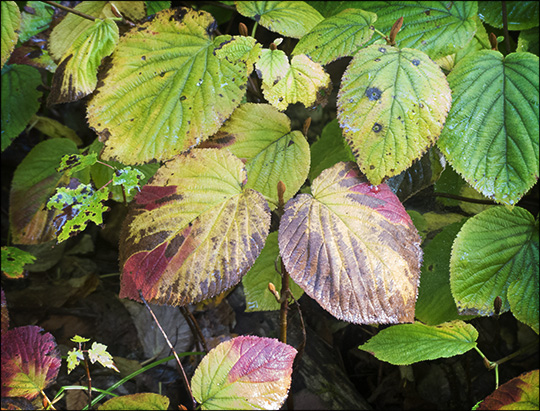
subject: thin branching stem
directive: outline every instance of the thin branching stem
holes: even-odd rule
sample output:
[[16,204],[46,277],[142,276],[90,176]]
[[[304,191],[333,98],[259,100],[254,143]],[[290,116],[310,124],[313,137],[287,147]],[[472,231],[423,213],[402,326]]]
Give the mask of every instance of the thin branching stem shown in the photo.
[[504,33],[506,50],[507,54],[510,54],[511,49],[509,32],[508,29],[508,17],[507,12],[506,1],[501,1],[502,5],[502,11],[503,29]]
[[86,14],[72,8],[67,7],[57,3],[53,1],[42,1],[45,3],[50,5],[61,9],[79,16],[86,19],[93,21],[95,21],[97,18],[93,16]]

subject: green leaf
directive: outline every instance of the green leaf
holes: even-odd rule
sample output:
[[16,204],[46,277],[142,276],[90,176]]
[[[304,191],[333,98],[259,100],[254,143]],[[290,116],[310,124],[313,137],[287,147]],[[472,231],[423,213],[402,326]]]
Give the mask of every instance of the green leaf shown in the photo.
[[119,37],[118,27],[113,19],[109,18],[102,20],[98,19],[77,37],[65,53],[54,74],[50,93],[47,101],[49,105],[76,101],[93,92],[97,84],[97,72],[103,58],[109,56],[115,48]]
[[226,59],[229,63],[234,64],[242,63],[251,68],[260,58],[262,46],[252,37],[236,36],[221,36],[219,37],[222,41],[219,46],[215,50],[215,55],[220,59]]
[[30,120],[39,108],[40,104],[39,100],[43,93],[36,88],[41,85],[41,77],[38,70],[30,66],[14,65],[6,66],[2,69],[1,84],[1,128],[2,132],[1,143],[1,150],[4,151],[11,143],[25,128]]
[[265,83],[271,85],[276,83],[286,76],[290,68],[289,60],[287,55],[284,51],[277,49],[273,50],[269,49],[262,49],[260,58],[256,63],[256,70],[259,77]]
[[[165,396],[153,393],[139,393],[135,394],[125,395],[111,399],[99,406],[98,410],[102,411],[109,410],[154,410],[168,410],[170,399]],[[154,1],[150,1],[147,3],[154,3]]]
[[54,14],[54,7],[41,1],[27,1],[23,12],[22,13],[22,17],[20,29],[19,41],[23,43],[35,35],[49,28]]
[[[476,1],[453,2],[441,1],[401,2],[368,1],[356,2],[358,8],[376,13],[378,17],[375,27],[380,31],[388,35],[392,26],[398,18],[404,17],[403,25],[396,38],[398,48],[412,48],[423,51],[433,60],[456,52],[466,46],[474,36],[476,29],[475,17],[477,13],[478,6]],[[368,44],[373,43],[373,38]]]
[[344,134],[353,151],[357,162],[372,184],[379,185],[385,178],[399,174],[406,169],[430,147],[435,143],[439,136],[451,104],[451,92],[445,77],[440,68],[425,54],[418,50],[397,48],[388,46],[372,45],[360,50],[352,60],[343,76],[338,97],[338,108],[337,117]]
[[294,358],[297,352],[294,348],[275,339],[252,336],[240,336],[220,344],[205,356],[195,371],[191,383],[194,398],[201,404],[201,409],[233,409],[242,410],[261,409],[266,410],[279,409],[286,399],[291,382],[292,367]]
[[16,247],[11,247],[3,246],[1,249],[1,259],[2,271],[8,278],[13,279],[22,278],[24,273],[24,266],[27,264],[31,264],[35,261],[36,257],[31,254]]
[[44,209],[47,202],[60,184],[67,184],[68,178],[56,171],[62,157],[67,154],[79,153],[77,147],[70,139],[53,139],[43,141],[35,146],[19,165],[15,171],[10,192],[10,223],[14,244],[39,244],[56,238],[54,226],[51,224],[56,213],[51,213]]
[[133,29],[122,37],[112,57],[112,66],[97,93],[88,106],[88,121],[106,144],[101,156],[104,160],[115,160],[127,164],[138,164],[152,160],[165,160],[197,144],[214,134],[239,104],[245,92],[245,84],[252,68],[242,61],[232,63],[215,55],[214,51],[222,47],[223,41],[230,41],[231,36],[220,36],[212,40],[210,35],[214,27],[214,20],[210,14],[189,9],[169,9],[158,13],[152,20]]
[[66,138],[71,140],[78,146],[82,146],[83,142],[77,135],[75,131],[69,127],[52,118],[34,115],[30,121],[33,128],[35,128],[47,136],[53,138]]
[[131,195],[133,191],[140,191],[140,182],[144,179],[145,175],[141,171],[137,169],[133,169],[128,166],[115,172],[111,183],[115,186],[123,186],[127,196]]
[[360,47],[370,40],[373,34],[373,25],[377,18],[377,14],[356,9],[347,9],[336,15],[328,18],[322,21],[307,34],[301,38],[293,51],[293,55],[306,54],[310,59],[323,65],[327,64],[342,57],[353,56]]
[[376,187],[369,184],[353,162],[341,162],[324,171],[311,184],[312,195],[300,194],[287,203],[279,226],[279,248],[284,264],[292,279],[325,309],[337,318],[354,323],[391,323],[413,321],[422,254],[418,233],[405,209],[385,183]]
[[[1,68],[3,68],[5,63],[7,62],[16,45],[19,36],[18,32],[21,21],[21,15],[18,7],[15,1],[2,1],[0,6],[1,6],[1,48],[0,52],[1,54]],[[4,106],[3,97],[2,99],[2,106]]]
[[80,361],[84,360],[84,355],[81,350],[77,349],[78,348],[74,348],[68,352],[67,357],[67,367],[68,375],[75,368],[79,365]]
[[307,3],[303,1],[235,1],[237,11],[242,15],[253,19],[261,25],[271,31],[276,32],[285,36],[295,38],[300,38],[313,29],[314,26],[324,19],[319,13]]
[[533,410],[539,408],[539,371],[538,369],[521,374],[505,383],[483,400],[477,410]]
[[538,56],[539,52],[539,29],[540,28],[536,27],[531,29],[521,31],[519,35],[517,47],[516,52],[529,52]]
[[328,93],[331,88],[330,76],[326,73],[321,65],[312,61],[305,55],[298,55],[293,57],[284,77],[276,83],[267,83],[263,81],[262,88],[263,93],[268,102],[281,111],[285,110],[289,104],[300,102],[306,107],[310,108],[325,101]]
[[470,185],[485,196],[501,203],[513,205],[531,188],[538,179],[539,157],[539,109],[538,105],[539,81],[539,57],[528,53],[513,53],[505,57],[497,51],[485,50],[473,54],[461,60],[448,77],[453,97],[452,106],[438,144],[445,157]]
[[149,16],[158,13],[158,12],[171,7],[171,1],[145,1],[147,12],[146,11],[147,16]]
[[511,309],[515,316],[538,332],[539,299],[538,294],[539,259],[538,221],[526,210],[516,206],[511,210],[504,207],[493,207],[469,219],[462,228],[453,245],[450,263],[450,280],[452,292],[460,313],[467,314],[490,315],[494,314],[493,301],[499,296],[502,300],[501,313]]
[[[513,31],[517,31],[529,29],[534,27],[538,27],[539,13],[540,8],[538,1],[506,1],[506,7],[508,30]],[[503,28],[503,20],[502,5],[500,1],[480,1],[478,4],[478,13],[481,19],[490,25],[497,28]]]
[[216,295],[237,284],[253,264],[262,249],[268,233],[270,222],[270,212],[266,201],[262,195],[254,190],[245,188],[247,177],[243,163],[227,150],[205,149],[194,149],[166,163],[143,188],[132,203],[120,235],[120,263],[123,268],[121,281],[120,298],[129,298],[140,301],[139,289],[148,302],[171,305],[182,305],[198,302]]
[[377,359],[396,365],[407,365],[422,361],[446,358],[462,354],[476,347],[476,341],[478,337],[478,333],[474,327],[461,321],[454,321],[435,326],[430,326],[420,323],[395,325],[382,330],[365,344],[359,346],[359,349],[372,353]]
[[294,196],[306,180],[309,168],[310,157],[309,146],[306,139],[300,131],[290,131],[290,120],[287,116],[268,104],[259,104],[247,103],[236,109],[232,116],[212,138],[204,143],[203,147],[227,148],[233,154],[244,161],[249,180],[244,188],[252,188],[264,195],[272,210],[278,206],[277,184],[280,180],[285,184],[284,203]]
[[78,343],[82,343],[90,341],[90,339],[88,338],[82,337],[78,335],[73,336],[75,337],[70,338],[71,341]]
[[94,153],[88,155],[72,154],[63,156],[61,160],[60,165],[57,169],[58,172],[65,172],[69,176],[74,173],[94,164],[97,162],[97,155]]
[[311,166],[308,178],[312,181],[324,170],[331,167],[341,161],[354,161],[355,159],[350,147],[343,137],[341,129],[336,118],[325,126],[320,137],[311,147]]
[[[279,310],[280,306],[275,297],[268,289],[268,284],[272,283],[281,296],[282,277],[276,269],[281,267],[279,255],[278,236],[277,231],[269,234],[264,247],[261,253],[251,268],[242,280],[246,303],[246,312]],[[303,291],[291,278],[289,285],[291,292],[297,301],[303,295]]]

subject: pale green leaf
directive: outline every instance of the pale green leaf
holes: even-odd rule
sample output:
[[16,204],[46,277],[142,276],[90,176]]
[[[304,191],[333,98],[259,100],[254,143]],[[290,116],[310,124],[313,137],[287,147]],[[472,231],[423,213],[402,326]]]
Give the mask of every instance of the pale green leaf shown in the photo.
[[271,31],[293,38],[300,38],[310,31],[310,30],[324,18],[313,8],[307,3],[303,1],[235,1],[237,11],[242,15],[254,19],[261,25]]
[[48,104],[55,104],[76,101],[93,92],[97,84],[97,72],[102,60],[113,52],[119,37],[118,25],[110,18],[102,20],[98,19],[75,39],[64,55],[54,74],[51,87],[51,92],[48,98]]
[[8,60],[17,42],[19,36],[18,32],[21,21],[21,15],[18,7],[15,1],[2,1],[1,4],[1,51],[0,49],[1,57],[1,63],[0,67],[3,67]]
[[[154,393],[139,393],[135,394],[124,395],[110,399],[99,406],[98,410],[101,411],[109,410],[113,411],[154,410],[168,410],[169,408],[170,399],[166,396]],[[147,3],[154,3],[154,1],[150,1]]]
[[144,1],[112,1],[112,3],[120,14],[128,19],[133,22],[137,22],[141,20],[147,16],[146,11],[146,5]]
[[[252,37],[248,36],[219,36],[222,40],[221,44],[215,49],[215,55],[221,59],[225,59],[232,64],[237,64],[241,62],[246,65],[246,67],[250,68],[259,60],[262,46]],[[251,69],[247,70],[251,73]]]
[[1,128],[2,132],[1,141],[1,150],[4,151],[19,134],[23,131],[39,108],[40,104],[39,100],[43,93],[36,88],[41,84],[41,77],[39,71],[32,67],[24,65],[12,65],[3,67],[1,78]]
[[225,58],[218,58],[215,53],[230,36],[220,36],[212,40],[210,34],[215,22],[210,14],[186,9],[170,9],[157,13],[153,19],[130,31],[122,37],[112,57],[112,67],[88,107],[88,121],[105,143],[102,159],[119,161],[125,164],[138,164],[154,160],[165,160],[198,144],[216,132],[239,104],[244,93],[248,74],[253,70],[243,62],[231,63]]
[[459,312],[465,314],[494,315],[494,300],[498,297],[502,299],[501,313],[511,309],[513,313],[538,331],[538,287],[539,265],[538,224],[527,210],[517,207],[510,209],[503,207],[492,207],[471,218],[464,224],[453,245],[450,263],[450,281],[452,293]]
[[[534,27],[538,27],[539,23],[540,5],[538,1],[506,1],[507,24],[508,30],[516,31],[529,29]],[[485,22],[494,27],[499,28],[503,28],[503,23],[502,2],[498,1],[478,1],[478,14]]]
[[345,56],[353,56],[360,47],[370,40],[373,34],[373,25],[377,18],[377,14],[356,9],[347,9],[336,15],[325,19],[312,29],[308,34],[301,38],[293,51],[293,55],[306,54],[314,61],[324,65]]
[[297,55],[292,58],[290,65],[285,76],[275,84],[263,83],[262,88],[264,96],[268,102],[281,111],[285,110],[289,104],[300,102],[306,107],[312,107],[325,101],[331,86],[330,76],[324,70],[321,65],[312,61],[305,55]]
[[256,64],[256,70],[259,77],[265,83],[270,85],[274,84],[286,76],[290,66],[288,58],[285,52],[278,49],[274,50],[268,49],[263,49],[259,60]]
[[539,58],[529,53],[514,53],[505,57],[497,51],[485,50],[473,54],[461,60],[448,77],[453,97],[452,106],[438,144],[445,157],[470,185],[485,196],[501,203],[513,205],[531,188],[538,179],[539,157]]
[[478,331],[471,325],[458,320],[435,326],[430,326],[420,323],[395,325],[381,331],[366,343],[359,346],[359,349],[373,353],[377,359],[396,365],[407,365],[421,361],[432,360],[440,358],[446,358],[462,354],[476,347],[476,341],[478,337]]
[[352,60],[343,76],[338,97],[338,110],[337,117],[344,134],[353,151],[357,162],[372,184],[378,185],[387,177],[395,176],[411,166],[412,162],[420,157],[438,138],[451,105],[451,92],[445,77],[440,68],[425,54],[418,50],[397,48],[388,46],[372,45],[360,50]]
[[53,138],[66,138],[71,140],[78,146],[83,146],[83,141],[79,138],[74,130],[58,121],[52,118],[35,115],[31,119],[30,123],[33,128],[35,128],[47,136]]

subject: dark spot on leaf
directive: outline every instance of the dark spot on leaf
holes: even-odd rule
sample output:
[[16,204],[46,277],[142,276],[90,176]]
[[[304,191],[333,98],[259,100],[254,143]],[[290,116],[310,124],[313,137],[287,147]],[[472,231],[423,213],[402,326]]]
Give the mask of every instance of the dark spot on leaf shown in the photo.
[[175,20],[179,22],[181,22],[186,14],[187,14],[188,10],[187,8],[176,8],[174,13],[169,19],[169,21]]
[[422,40],[421,43],[422,45],[426,45],[428,43],[424,40]]
[[291,139],[288,144],[287,147],[289,147],[294,144],[295,144],[293,140]]
[[373,61],[378,62],[382,60],[379,58],[377,58]]
[[373,131],[377,133],[381,131],[383,127],[381,124],[377,123],[375,123],[372,128]]
[[43,53],[41,49],[38,49],[31,52],[27,55],[28,58],[33,59],[39,58]]
[[165,73],[166,72],[162,72],[158,75],[161,77],[164,77]]
[[182,101],[186,100],[187,97],[183,95],[183,96],[180,97],[180,101]]
[[372,170],[376,168],[374,167],[376,166],[372,165],[370,166],[370,170]]
[[412,64],[416,66],[420,65],[420,60],[416,59],[413,59],[412,62]]
[[428,270],[431,271],[433,271],[433,267],[434,269],[433,264],[432,264],[428,266]]
[[425,10],[424,13],[428,16],[429,16],[431,12],[429,11],[431,10]]
[[365,94],[369,99],[371,101],[378,100],[380,97],[382,93],[379,89],[375,87],[372,87],[367,89]]
[[99,138],[98,136],[100,142],[104,142],[108,140],[110,137],[110,133],[108,129],[106,128],[99,134]]
[[419,103],[419,108],[423,108],[425,106],[421,103]]
[[380,47],[378,50],[379,52],[384,53],[386,52],[386,48]]

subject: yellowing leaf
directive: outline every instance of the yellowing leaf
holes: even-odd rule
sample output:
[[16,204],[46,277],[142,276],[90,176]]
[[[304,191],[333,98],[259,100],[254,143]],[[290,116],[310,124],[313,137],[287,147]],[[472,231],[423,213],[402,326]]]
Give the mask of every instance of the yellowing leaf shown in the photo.
[[257,73],[264,83],[271,85],[273,85],[286,76],[290,68],[289,59],[284,51],[277,49],[273,50],[269,49],[263,49],[259,61],[257,61],[256,66]]
[[120,297],[140,300],[139,289],[147,301],[163,305],[182,305],[198,302],[216,295],[238,283],[254,262],[261,251],[268,234],[270,219],[269,207],[262,195],[254,190],[245,188],[246,173],[242,162],[226,150],[206,149],[194,149],[189,152],[178,156],[160,168],[150,181],[135,198],[122,228],[120,246],[120,261],[123,268]]
[[299,102],[303,103],[305,107],[311,107],[325,100],[331,86],[330,77],[324,70],[321,65],[312,61],[305,55],[297,55],[292,58],[291,63],[284,77],[275,84],[270,84],[263,82],[262,86],[263,94],[270,104],[282,111],[286,109],[289,104],[293,104]]
[[18,31],[21,21],[21,14],[15,1],[1,1],[1,43],[0,58],[1,68],[7,62],[17,42],[19,36]]
[[301,194],[288,202],[279,227],[279,247],[285,267],[295,282],[324,308],[339,319],[355,323],[392,323],[413,321],[422,254],[418,232],[402,205],[386,184],[375,187],[369,184],[353,162],[341,162],[324,171],[314,180],[311,187],[313,195]]
[[451,92],[445,77],[440,68],[425,54],[418,50],[397,48],[384,45],[373,45],[360,50],[352,60],[343,76],[338,98],[338,120],[345,136],[351,146],[357,162],[372,184],[380,184],[385,178],[399,174],[408,167],[436,142],[442,130],[451,102]]
[[194,398],[201,404],[201,409],[225,409],[248,410],[256,409],[271,410],[279,409],[286,398],[291,382],[292,366],[294,358],[297,352],[294,348],[275,339],[252,336],[240,336],[220,344],[205,356],[195,371],[191,383]]
[[49,104],[65,103],[78,100],[94,91],[97,83],[97,71],[102,59],[113,52],[119,37],[118,27],[112,19],[108,18],[103,20],[97,20],[76,39],[66,52],[54,74],[50,93],[48,99]]
[[514,378],[502,385],[496,390],[482,401],[480,405],[477,409],[482,411],[487,410],[533,410],[539,408],[539,370],[537,369],[532,371],[524,373]]
[[239,104],[243,95],[247,76],[253,69],[246,64],[251,60],[231,62],[226,58],[216,56],[215,52],[222,47],[224,41],[230,41],[230,36],[220,36],[213,40],[210,36],[215,27],[215,21],[209,13],[181,8],[164,10],[156,14],[152,20],[134,28],[121,38],[112,58],[112,67],[88,107],[88,121],[100,136],[100,141],[105,142],[102,158],[106,160],[115,160],[125,164],[138,164],[154,160],[165,160],[201,142],[216,132]]

